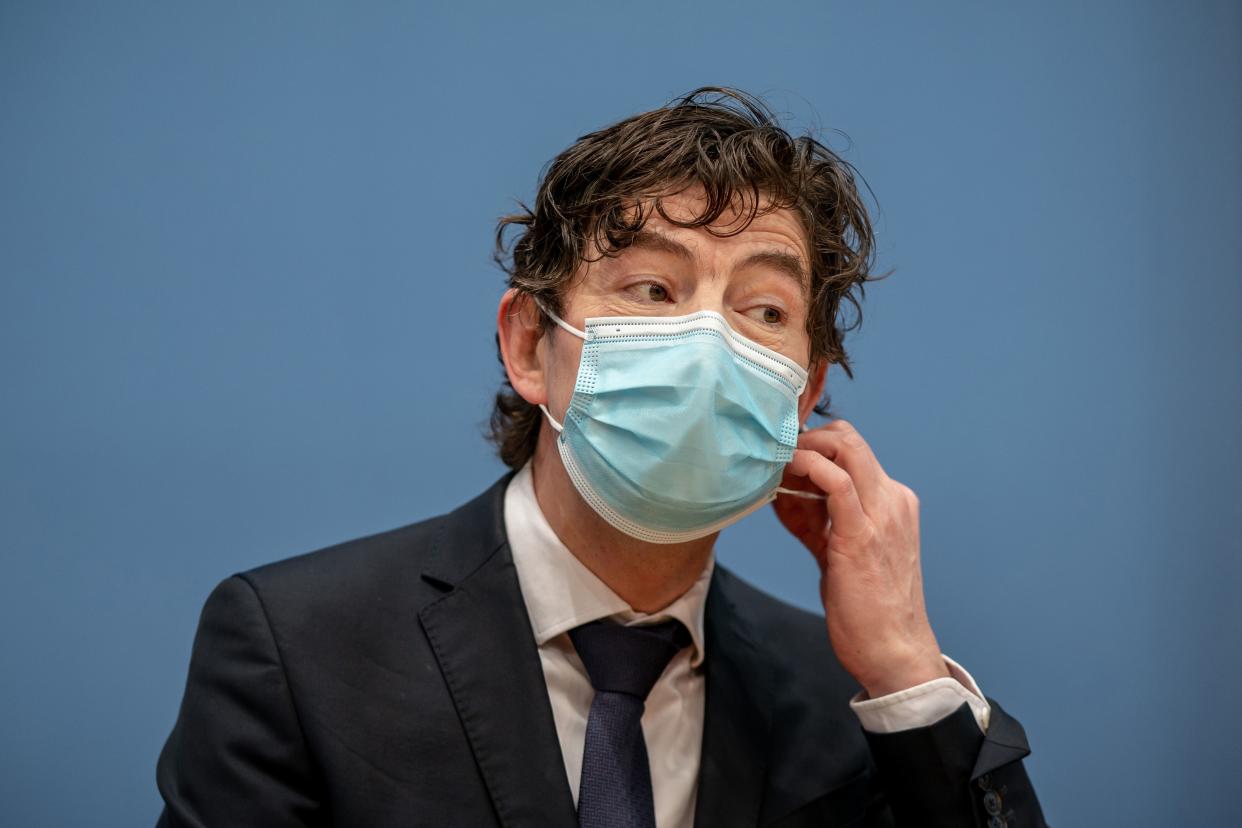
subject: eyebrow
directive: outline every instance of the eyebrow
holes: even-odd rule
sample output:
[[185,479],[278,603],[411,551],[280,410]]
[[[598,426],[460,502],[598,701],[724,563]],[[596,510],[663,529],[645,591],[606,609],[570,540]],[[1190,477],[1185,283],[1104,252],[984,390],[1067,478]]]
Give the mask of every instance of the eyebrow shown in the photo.
[[800,258],[783,250],[772,249],[757,252],[748,256],[740,263],[739,267],[756,266],[768,266],[793,279],[803,289],[807,288],[808,280]]
[[[793,279],[804,289],[807,285],[809,280],[800,258],[784,250],[772,248],[750,254],[738,264],[739,268],[754,266],[767,266]],[[694,262],[695,256],[691,248],[659,232],[643,229],[635,233],[627,246],[642,249],[671,254],[687,262]]]
[[693,251],[687,246],[659,232],[642,229],[634,234],[626,246],[671,254],[688,262],[693,262],[695,258]]

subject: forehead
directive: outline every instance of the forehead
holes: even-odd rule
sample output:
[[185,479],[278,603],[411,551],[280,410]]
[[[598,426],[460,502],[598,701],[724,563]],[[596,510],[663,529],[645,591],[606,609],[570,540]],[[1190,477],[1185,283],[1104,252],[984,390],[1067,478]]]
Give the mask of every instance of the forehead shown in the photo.
[[[706,227],[681,227],[674,223],[694,220],[706,212],[707,198],[700,184],[689,189],[660,196],[660,206],[672,221],[665,219],[655,207],[654,198],[644,203],[644,230],[653,230],[669,235],[675,235],[692,245],[746,246],[756,241],[785,246],[807,263],[807,233],[798,215],[789,208],[772,209],[771,201],[764,196],[759,202],[757,215],[748,223],[753,197],[748,196],[745,201],[739,196]],[[638,207],[632,204],[626,212],[627,217],[633,217]]]

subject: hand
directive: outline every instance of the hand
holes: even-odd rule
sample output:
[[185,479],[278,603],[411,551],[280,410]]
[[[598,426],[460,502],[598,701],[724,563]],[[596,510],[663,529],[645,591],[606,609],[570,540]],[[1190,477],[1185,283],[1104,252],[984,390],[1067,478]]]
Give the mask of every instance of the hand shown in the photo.
[[858,431],[845,420],[836,420],[823,427],[803,433],[782,481],[783,487],[826,493],[827,501],[779,494],[773,505],[782,524],[812,552],[821,569],[820,587],[831,643],[841,664],[873,698],[950,674],[942,656],[925,609],[920,563],[918,498],[909,487],[888,477]]

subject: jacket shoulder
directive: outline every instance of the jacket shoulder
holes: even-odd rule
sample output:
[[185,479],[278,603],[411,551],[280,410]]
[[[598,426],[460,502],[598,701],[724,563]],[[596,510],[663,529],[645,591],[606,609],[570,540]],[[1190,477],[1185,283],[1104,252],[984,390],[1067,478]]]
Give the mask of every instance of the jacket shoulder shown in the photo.
[[478,565],[504,541],[503,518],[503,497],[510,475],[506,475],[481,494],[450,512],[257,566],[236,574],[254,589],[274,626],[293,624],[297,629],[319,628],[336,622],[354,630],[368,618],[376,624],[394,621],[393,614],[415,613],[443,593],[436,573],[450,580]]
[[417,577],[421,564],[431,552],[449,514],[442,514],[397,527],[354,538],[317,549],[270,562],[236,573],[262,594],[274,590],[280,591],[291,590],[302,591],[319,585],[330,586],[333,592],[339,593],[363,582],[385,583],[411,572]]

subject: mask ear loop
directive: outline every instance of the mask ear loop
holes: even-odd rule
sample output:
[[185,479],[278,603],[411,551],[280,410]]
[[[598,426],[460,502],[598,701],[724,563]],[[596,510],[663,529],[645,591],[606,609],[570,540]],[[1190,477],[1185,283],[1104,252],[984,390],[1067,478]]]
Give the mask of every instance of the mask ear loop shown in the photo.
[[782,487],[776,487],[775,492],[779,494],[784,494],[811,500],[827,500],[826,495],[806,491],[789,489]]
[[[570,325],[548,309],[540,299],[532,294],[528,294],[538,308],[564,330],[577,337],[586,341],[592,338],[590,334],[582,331]],[[541,403],[538,405],[554,430],[559,434],[563,431],[563,426],[549,411],[545,404]]]
[[561,433],[563,430],[563,425],[553,417],[547,407],[541,402],[538,406],[546,417],[552,427],[557,433]]
[[532,294],[529,294],[531,298],[539,309],[556,323],[560,327],[569,333],[585,341],[589,341],[592,337],[590,333],[582,331],[570,325],[565,321],[546,307],[542,301]]
[[[778,486],[775,490],[775,494],[786,494],[792,496],[810,500],[826,500],[827,496],[823,494],[799,490],[790,489]],[[805,423],[801,423],[799,429],[800,433],[805,433],[810,430]]]

